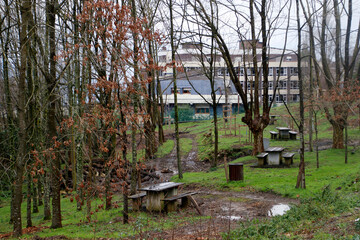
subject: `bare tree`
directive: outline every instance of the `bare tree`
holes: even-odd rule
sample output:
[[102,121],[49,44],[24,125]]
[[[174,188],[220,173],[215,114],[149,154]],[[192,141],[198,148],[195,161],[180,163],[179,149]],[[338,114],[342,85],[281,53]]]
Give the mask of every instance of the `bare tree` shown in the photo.
[[[248,15],[240,11],[234,3],[229,1],[222,4],[227,10],[232,11],[237,19],[242,18],[248,19],[246,23],[250,25],[249,33],[252,39],[247,41],[247,47],[250,53],[250,60],[254,69],[254,80],[252,80],[254,87],[249,101],[247,94],[247,86],[242,86],[238,78],[238,74],[227,44],[220,30],[219,26],[215,25],[206,7],[201,0],[187,1],[187,2],[191,5],[195,13],[198,14],[204,27],[211,31],[216,40],[217,46],[226,64],[230,78],[241,98],[245,111],[245,115],[242,120],[246,124],[252,132],[254,137],[253,155],[264,150],[263,141],[263,130],[269,125],[269,115],[273,99],[269,102],[269,82],[268,78],[269,72],[269,55],[268,48],[270,33],[273,28],[272,23],[267,17],[269,10],[269,2],[264,0],[260,2],[250,1],[248,7]],[[260,56],[258,61],[257,44],[259,36],[262,41],[262,47]],[[236,30],[241,39],[246,39],[242,33]],[[238,30],[242,28],[244,24],[237,23]],[[250,78],[245,71],[246,81]],[[260,27],[256,26],[260,21]],[[284,11],[282,7],[279,12]],[[261,88],[263,97],[261,99]],[[276,91],[275,89],[274,96]]]
[[13,216],[14,222],[14,236],[18,237],[22,235],[21,202],[22,204],[22,188],[24,169],[25,164],[26,160],[27,150],[26,117],[26,94],[24,94],[26,91],[26,68],[28,64],[28,48],[29,40],[28,29],[31,17],[31,11],[32,1],[23,1],[20,7],[21,9],[20,34],[20,67],[19,71],[18,94],[18,106],[17,106],[19,126],[19,131],[18,135],[19,141],[18,155],[16,160],[15,169],[16,177],[15,175],[14,192],[14,200],[13,204],[14,212]]
[[304,153],[305,149],[304,138],[304,100],[303,85],[303,81],[301,65],[302,60],[301,49],[301,35],[302,27],[300,21],[300,7],[299,0],[296,0],[297,25],[298,39],[298,50],[297,54],[298,58],[298,75],[299,79],[300,99],[300,123],[298,127],[299,129],[301,146],[300,147],[300,158],[299,171],[297,179],[296,188],[301,188],[305,189],[306,188],[305,179],[305,164]]
[[[351,102],[347,101],[344,97],[349,95],[349,90],[355,82],[355,77],[354,73],[356,68],[356,60],[359,54],[360,32],[360,27],[356,30],[352,30],[352,0],[348,0],[346,4],[340,4],[337,0],[333,0],[332,11],[329,5],[329,0],[322,1],[322,18],[320,30],[320,43],[321,68],[325,81],[326,89],[321,85],[318,86],[322,89],[321,94],[325,89],[332,97],[324,107],[327,118],[333,128],[333,148],[344,148],[344,136],[343,131],[347,124],[348,115],[351,110]],[[341,12],[345,12],[344,18],[347,20],[345,32],[344,34],[341,29]],[[335,19],[335,32],[332,32],[330,26],[330,18]],[[350,47],[351,34],[356,34],[356,39]],[[345,36],[345,45],[341,46]],[[334,49],[334,55],[329,54]]]

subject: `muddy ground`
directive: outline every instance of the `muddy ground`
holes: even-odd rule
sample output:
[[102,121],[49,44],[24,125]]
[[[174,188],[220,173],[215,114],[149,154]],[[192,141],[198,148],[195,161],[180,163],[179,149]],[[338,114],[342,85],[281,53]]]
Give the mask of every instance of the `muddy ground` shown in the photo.
[[[223,191],[192,185],[179,190],[180,192],[191,191],[198,193],[193,196],[202,212],[206,216],[210,216],[209,218],[193,221],[188,221],[181,224],[177,225],[170,229],[162,232],[155,231],[145,232],[132,238],[133,239],[222,239],[222,233],[227,232],[239,226],[239,222],[248,220],[257,219],[269,218],[277,213],[272,208],[277,205],[280,209],[299,203],[296,199],[285,198],[275,194],[271,193],[258,192],[252,188],[244,189],[240,192],[228,191],[225,189]],[[143,182],[142,187],[156,183],[169,181],[173,175],[177,174],[176,153],[175,148],[170,154],[162,158],[155,159],[145,164],[156,170],[155,172],[160,178],[152,179],[148,182]],[[179,137],[192,139],[193,143],[192,150],[185,156],[181,156],[182,167],[184,172],[203,171],[208,171],[210,167],[210,162],[199,161],[197,157],[198,148],[195,135],[184,132]],[[194,207],[190,207],[176,212],[179,218],[198,216],[198,214]],[[320,151],[331,147],[331,140],[322,140],[319,144]],[[69,239],[64,236],[56,236],[48,239]],[[173,134],[169,134],[165,137],[168,139],[174,138]],[[160,213],[159,217],[166,218],[168,215]],[[41,239],[36,236],[35,239]]]
[[[278,195],[271,193],[258,192],[253,189],[244,190],[240,192],[220,191],[212,189],[195,186],[188,186],[180,191],[194,191],[198,193],[193,197],[197,202],[204,215],[211,216],[210,219],[203,220],[193,223],[185,223],[170,230],[162,233],[156,233],[150,232],[146,233],[141,237],[146,237],[162,239],[221,239],[221,232],[226,232],[238,225],[238,221],[250,220],[257,218],[269,218],[272,214],[271,208],[274,206],[286,207],[292,204],[298,204],[297,200],[282,197]],[[188,138],[193,140],[193,147],[189,154],[181,158],[183,168],[184,172],[199,171],[208,171],[210,167],[210,162],[202,162],[197,159],[197,144],[195,140],[195,136],[186,133],[179,136],[182,138]],[[171,154],[148,163],[157,169],[156,173],[161,176],[161,181],[169,181],[172,176],[177,173],[176,154],[174,149]],[[179,217],[191,215],[197,212],[194,207],[187,208],[189,209],[178,211]]]

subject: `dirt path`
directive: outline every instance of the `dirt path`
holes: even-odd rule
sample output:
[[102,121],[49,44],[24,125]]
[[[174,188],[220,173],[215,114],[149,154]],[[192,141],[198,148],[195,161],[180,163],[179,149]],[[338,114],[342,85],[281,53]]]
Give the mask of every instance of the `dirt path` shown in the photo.
[[[241,192],[218,191],[211,189],[190,187],[186,190],[193,190],[199,192],[194,197],[202,210],[204,216],[210,216],[210,218],[193,221],[180,224],[169,230],[159,233],[147,232],[148,237],[162,239],[222,239],[221,233],[227,232],[232,229],[239,227],[239,222],[254,219],[270,218],[272,214],[276,214],[272,208],[274,207],[287,208],[293,204],[298,204],[297,200],[285,198],[275,194],[253,191],[251,189]],[[197,216],[194,208],[190,208],[177,212],[179,218],[193,216]]]
[[[275,194],[271,193],[258,192],[252,189],[247,189],[240,192],[220,191],[208,188],[193,186],[188,186],[180,191],[191,191],[198,192],[194,197],[205,216],[210,216],[209,219],[198,220],[190,223],[184,223],[169,230],[160,233],[147,232],[148,237],[162,239],[221,239],[220,232],[226,232],[235,227],[239,221],[251,220],[255,218],[270,218],[272,213],[271,209],[275,206],[288,207],[292,204],[296,204],[297,200],[285,198]],[[187,138],[192,139],[193,143],[192,150],[185,156],[181,157],[183,172],[202,171],[206,171],[210,167],[209,163],[205,163],[198,160],[197,155],[198,149],[195,135],[185,134],[180,135],[181,138]],[[149,163],[157,169],[156,173],[161,176],[161,181],[169,181],[173,175],[177,174],[176,150],[175,147],[169,155]],[[179,218],[193,216],[197,216],[194,207],[177,212]]]
[[[176,148],[174,147],[172,151],[169,155],[154,160],[148,163],[148,165],[155,167],[157,176],[159,174],[161,181],[169,181],[173,175],[178,174],[178,169],[176,157]],[[201,171],[205,170],[209,168],[209,164],[204,162],[199,161],[197,157],[198,149],[197,147],[196,136],[191,134],[181,134],[180,137],[183,138],[187,138],[192,140],[192,148],[190,152],[185,156],[181,156],[181,160],[183,172],[188,172]]]

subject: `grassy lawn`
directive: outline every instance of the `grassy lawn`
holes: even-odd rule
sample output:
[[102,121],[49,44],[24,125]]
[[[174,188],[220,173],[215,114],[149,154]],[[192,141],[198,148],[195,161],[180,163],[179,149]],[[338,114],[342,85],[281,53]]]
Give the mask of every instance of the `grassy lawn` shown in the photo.
[[[300,141],[284,141],[270,140],[270,146],[283,146],[287,152],[295,152],[294,163],[291,168],[251,168],[257,161],[255,156],[236,157],[236,153],[230,156],[235,162],[244,162],[244,181],[226,181],[224,168],[221,164],[215,169],[204,172],[186,172],[181,180],[174,176],[172,180],[213,189],[228,191],[254,191],[271,192],[295,199],[300,199],[301,205],[293,206],[289,212],[285,215],[262,220],[242,221],[236,225],[236,229],[223,234],[223,238],[234,239],[302,239],[311,237],[317,239],[360,239],[360,223],[354,222],[359,216],[360,202],[359,198],[360,184],[360,150],[358,146],[349,148],[348,163],[344,164],[344,150],[334,149],[323,150],[319,152],[320,169],[316,167],[316,152],[305,152],[306,174],[306,189],[295,189],[298,171]],[[194,214],[181,212],[167,215],[151,214],[136,212],[130,214],[130,224],[126,225],[122,224],[122,202],[119,196],[114,196],[113,202],[117,203],[117,208],[106,211],[99,207],[103,202],[99,199],[92,201],[92,222],[87,224],[86,211],[76,211],[76,202],[71,202],[69,197],[63,196],[62,205],[63,229],[50,229],[51,221],[43,221],[42,206],[40,212],[32,215],[33,225],[42,229],[35,234],[41,237],[46,237],[62,235],[74,238],[135,238],[147,239],[149,230],[154,233],[174,228],[186,223],[199,221],[200,217]],[[197,136],[193,139],[184,137],[180,141],[181,155],[185,156],[193,149],[193,140],[197,143],[199,161],[210,159],[213,152],[213,124],[211,120],[192,123],[182,123],[179,130]],[[246,127],[237,128],[236,134],[224,129],[222,119],[219,119],[219,151],[231,154],[235,147],[247,151],[251,150],[251,144],[247,143],[249,133]],[[0,214],[0,235],[11,231],[13,226],[8,223],[10,210],[9,199],[1,199]],[[264,132],[264,137],[270,138],[269,131],[276,130],[276,126],[289,126],[290,122],[284,107],[277,107],[270,114],[279,116],[276,123],[267,127]],[[319,137],[322,142],[329,142],[332,138],[332,129],[324,115],[319,113],[318,118]],[[155,157],[161,158],[170,154],[176,145],[174,139],[169,139],[159,147]],[[350,140],[360,140],[360,130],[356,125],[348,130]],[[22,209],[24,229],[26,224],[26,204],[22,204]],[[239,121],[244,114],[239,114],[237,118],[237,124],[243,124]],[[138,158],[144,157],[144,150],[138,152]],[[296,112],[296,105],[290,105],[291,110]],[[32,234],[26,234],[23,238],[32,238]],[[308,137],[306,133],[305,140],[308,146]]]
[[[143,212],[132,212],[130,215],[130,224],[122,224],[122,203],[119,202],[119,197],[115,195],[114,202],[119,206],[110,210],[106,211],[100,207],[103,202],[99,199],[92,202],[93,215],[91,224],[87,222],[86,213],[86,209],[79,211],[76,210],[76,203],[70,201],[70,197],[62,198],[61,202],[62,206],[62,221],[63,227],[59,229],[50,229],[51,221],[43,221],[43,206],[39,207],[40,212],[32,215],[33,225],[43,229],[35,234],[40,237],[48,237],[61,235],[73,238],[87,239],[90,238],[127,238],[133,236],[146,236],[146,232],[150,231],[155,232],[173,228],[186,222],[196,221],[200,218],[207,218],[205,217],[200,217],[194,213],[181,213],[179,218],[179,213],[171,213],[167,215],[157,214],[147,214]],[[9,222],[9,218],[10,208],[8,204],[0,208],[0,235],[12,231],[12,226]],[[23,228],[26,228],[26,204],[22,205]],[[21,238],[32,238],[33,234],[24,234]]]
[[[271,191],[288,197],[297,198],[297,197],[306,198],[311,196],[315,193],[322,191],[323,187],[330,184],[333,188],[348,188],[347,184],[355,181],[355,179],[360,178],[360,165],[358,161],[360,158],[360,153],[350,154],[348,164],[344,164],[344,151],[340,150],[329,149],[320,152],[319,158],[320,160],[320,167],[318,170],[316,167],[315,153],[308,152],[305,154],[306,170],[306,190],[295,188],[298,171],[298,167],[286,168],[251,168],[249,163],[244,166],[244,181],[236,181],[226,182],[224,168],[220,166],[216,171],[184,173],[184,178],[180,181],[190,184],[199,184],[208,187],[214,187],[218,189],[230,189],[234,191],[242,191],[250,188],[261,191]],[[249,161],[256,162],[256,158],[252,156],[246,156],[238,159],[232,162],[247,162]],[[360,183],[351,186],[356,190],[360,190]],[[299,161],[299,157],[297,154],[294,160],[295,166]],[[176,176],[172,179],[179,181]]]

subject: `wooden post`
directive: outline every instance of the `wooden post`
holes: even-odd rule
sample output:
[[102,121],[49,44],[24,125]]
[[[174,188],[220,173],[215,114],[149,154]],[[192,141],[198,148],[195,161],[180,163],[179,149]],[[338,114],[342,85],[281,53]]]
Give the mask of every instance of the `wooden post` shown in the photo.
[[202,213],[197,203],[194,198],[190,195],[189,197],[188,195],[188,197],[192,203],[199,214],[200,215],[202,215]]
[[227,157],[225,155],[224,160],[224,165],[225,171],[226,181],[229,182],[228,167],[227,161]]
[[236,130],[236,125],[237,115],[235,115],[234,120],[234,125],[235,137],[237,135]]
[[241,146],[241,125],[239,123],[239,142]]
[[[165,208],[166,212],[169,212],[176,211],[177,205],[176,207],[177,201],[171,201],[166,203],[165,202],[162,204],[166,204]],[[165,197],[170,197],[174,196],[178,194],[178,189],[176,188],[172,188],[174,189],[171,189],[165,193]]]
[[168,214],[168,212],[173,212],[177,210],[176,207],[177,209],[176,203],[177,203],[176,199],[175,201],[170,201],[163,204],[166,204],[165,209],[165,210]]

